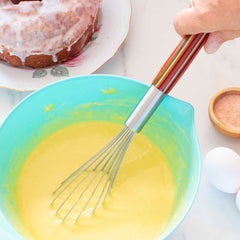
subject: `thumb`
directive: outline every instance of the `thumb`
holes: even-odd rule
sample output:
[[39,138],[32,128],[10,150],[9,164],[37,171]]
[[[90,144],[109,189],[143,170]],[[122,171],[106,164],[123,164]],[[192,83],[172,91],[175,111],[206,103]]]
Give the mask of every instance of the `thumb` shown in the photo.
[[202,19],[194,8],[188,8],[175,15],[173,23],[176,31],[179,35],[183,36],[183,35],[200,33],[201,32],[206,32],[206,29],[203,28]]
[[214,32],[210,34],[207,41],[204,46],[206,52],[209,54],[215,53],[221,46],[224,42],[235,39],[236,38],[240,37],[240,31],[231,31],[225,30],[227,31],[220,31]]

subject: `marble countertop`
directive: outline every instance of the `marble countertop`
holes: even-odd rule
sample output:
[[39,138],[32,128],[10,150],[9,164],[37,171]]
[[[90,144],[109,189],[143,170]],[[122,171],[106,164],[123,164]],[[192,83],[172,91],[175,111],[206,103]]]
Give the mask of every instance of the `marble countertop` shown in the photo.
[[[172,23],[173,18],[176,13],[188,5],[188,1],[184,0],[160,1],[162,0],[132,0],[132,19],[130,32],[127,39],[116,55],[96,73],[113,74],[129,77],[145,83],[150,84],[155,75],[179,41],[180,37],[175,32]],[[212,147],[222,146],[229,147],[240,154],[240,139],[231,139],[222,135],[215,130],[211,124],[208,117],[208,105],[211,98],[215,93],[223,88],[233,86],[240,87],[240,39],[225,44],[215,55],[208,55],[202,50],[180,81],[171,93],[172,96],[188,102],[194,106],[195,112],[195,122],[201,150],[203,160],[205,155]],[[177,229],[168,239],[173,240],[240,240],[240,212],[236,209],[234,195],[225,194],[218,191],[208,184],[203,170],[200,187],[197,198],[191,210],[183,222]],[[15,105],[31,92],[21,92],[5,89],[0,89],[0,124]]]

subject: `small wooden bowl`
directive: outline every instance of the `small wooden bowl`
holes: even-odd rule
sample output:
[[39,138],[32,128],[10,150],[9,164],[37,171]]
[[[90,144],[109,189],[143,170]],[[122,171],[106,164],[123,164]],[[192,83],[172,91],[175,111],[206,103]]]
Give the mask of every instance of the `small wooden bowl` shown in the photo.
[[232,128],[219,121],[215,114],[214,109],[214,107],[217,101],[222,97],[226,95],[233,94],[239,94],[240,96],[240,88],[238,87],[232,87],[230,88],[226,88],[220,91],[214,95],[210,102],[208,111],[210,120],[217,131],[218,131],[222,134],[229,137],[238,138],[240,137],[240,129],[238,128],[239,129]]

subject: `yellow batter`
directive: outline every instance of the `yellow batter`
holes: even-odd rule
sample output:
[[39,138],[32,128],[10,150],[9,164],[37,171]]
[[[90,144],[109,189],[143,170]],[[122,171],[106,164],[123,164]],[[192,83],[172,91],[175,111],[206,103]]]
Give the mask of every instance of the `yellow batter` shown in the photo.
[[175,189],[172,174],[165,158],[153,143],[143,135],[137,134],[134,138],[123,161],[112,190],[111,194],[108,198],[103,208],[98,208],[94,216],[90,217],[85,216],[79,220],[78,224],[62,224],[54,214],[54,207],[49,207],[50,203],[53,199],[52,192],[59,186],[60,182],[87,160],[107,143],[121,130],[122,126],[110,123],[102,122],[88,122],[69,126],[58,131],[48,137],[37,146],[28,157],[24,165],[19,178],[17,193],[18,198],[17,201],[19,211],[24,224],[35,240],[143,240],[153,240],[157,238],[167,222],[172,210],[175,194]]

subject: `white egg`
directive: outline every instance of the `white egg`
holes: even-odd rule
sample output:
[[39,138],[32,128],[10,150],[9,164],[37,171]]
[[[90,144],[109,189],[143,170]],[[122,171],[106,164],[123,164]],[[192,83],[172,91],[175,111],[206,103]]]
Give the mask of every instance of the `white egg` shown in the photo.
[[240,190],[239,190],[236,197],[236,204],[239,211],[240,211]]
[[204,165],[204,169],[210,183],[220,190],[227,193],[235,193],[239,190],[240,186],[240,157],[237,153],[232,150],[228,148],[222,147],[217,147],[208,152],[205,158]]

